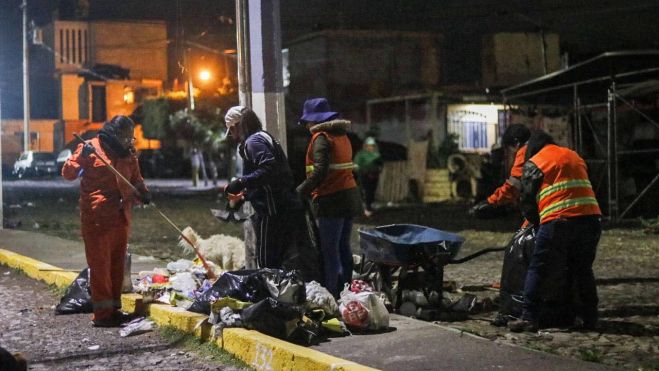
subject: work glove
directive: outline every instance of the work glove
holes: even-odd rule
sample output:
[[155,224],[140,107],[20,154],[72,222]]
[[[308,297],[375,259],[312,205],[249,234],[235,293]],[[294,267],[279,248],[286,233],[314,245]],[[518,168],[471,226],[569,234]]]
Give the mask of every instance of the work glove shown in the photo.
[[493,208],[493,205],[489,204],[487,200],[483,200],[469,209],[468,214],[471,216],[478,216],[481,211],[489,208]]
[[224,194],[231,194],[236,195],[240,193],[245,187],[243,182],[241,178],[235,178],[225,186],[224,190]]
[[93,145],[91,143],[87,142],[83,145],[81,153],[82,157],[87,158],[91,153],[95,153],[95,149]]
[[149,191],[145,191],[140,193],[140,201],[141,201],[143,205],[149,205],[151,201],[151,195]]

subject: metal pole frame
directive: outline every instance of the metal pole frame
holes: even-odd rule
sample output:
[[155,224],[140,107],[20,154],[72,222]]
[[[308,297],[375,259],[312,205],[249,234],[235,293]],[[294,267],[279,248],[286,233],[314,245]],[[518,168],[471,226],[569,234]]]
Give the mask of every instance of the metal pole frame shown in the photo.
[[[659,173],[655,177],[638,195],[625,209],[618,218],[623,219],[624,217],[638,202],[650,189],[659,179]],[[658,127],[659,127],[659,123],[654,120],[645,114],[628,101],[618,94],[614,92],[614,99],[618,99],[628,106],[642,117],[647,120],[651,123]],[[621,151],[617,151],[618,154],[650,153],[653,153],[659,151],[659,149],[648,149],[646,150],[637,150]]]
[[610,220],[615,223],[618,219],[618,179],[617,148],[617,126],[615,88],[615,83],[613,80],[607,94],[607,154],[608,192],[607,196],[609,209],[608,212]]

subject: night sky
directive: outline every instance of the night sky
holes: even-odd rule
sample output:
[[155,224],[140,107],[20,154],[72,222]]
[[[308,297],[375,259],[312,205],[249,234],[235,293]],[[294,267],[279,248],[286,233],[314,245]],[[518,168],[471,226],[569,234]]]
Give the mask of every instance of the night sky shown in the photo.
[[[483,35],[504,31],[533,32],[541,30],[560,34],[562,52],[568,52],[572,63],[605,51],[625,49],[644,49],[659,48],[659,0],[622,1],[618,0],[427,0],[281,0],[281,14],[283,43],[310,32],[326,29],[371,29],[437,32],[444,35],[442,68],[443,84],[476,85],[480,79],[480,48]],[[235,47],[234,27],[225,19],[235,17],[235,3],[229,0],[90,0],[89,19],[162,19],[167,21],[171,55],[176,56],[178,33],[216,49],[227,49]],[[0,0],[0,72],[1,106],[3,118],[22,118],[21,43],[21,21],[20,0]],[[30,17],[40,26],[50,22],[54,9],[59,8],[61,17],[72,16],[74,0],[28,0]],[[38,70],[31,69],[32,117],[56,117],[56,113],[44,108],[53,98],[39,96],[39,79],[53,78]],[[177,75],[176,60],[170,62],[170,79]]]

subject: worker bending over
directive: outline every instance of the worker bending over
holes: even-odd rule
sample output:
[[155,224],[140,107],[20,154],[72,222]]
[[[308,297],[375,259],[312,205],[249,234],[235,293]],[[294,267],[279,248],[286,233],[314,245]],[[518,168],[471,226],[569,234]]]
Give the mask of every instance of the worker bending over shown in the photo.
[[[548,134],[541,132],[534,132],[528,142],[522,174],[520,203],[524,217],[531,223],[538,227],[535,244],[525,279],[522,319],[508,323],[510,331],[536,331],[538,327],[539,301],[539,286],[548,284],[545,281],[549,272],[557,267],[552,264],[552,256],[561,255],[568,264],[567,275],[573,280],[565,280],[569,284],[575,282],[581,305],[576,311],[583,321],[583,327],[587,329],[595,329],[598,319],[597,307],[598,297],[592,267],[601,233],[601,212],[589,179],[585,162],[577,153],[567,148],[556,145]],[[569,292],[570,286],[563,289]]]

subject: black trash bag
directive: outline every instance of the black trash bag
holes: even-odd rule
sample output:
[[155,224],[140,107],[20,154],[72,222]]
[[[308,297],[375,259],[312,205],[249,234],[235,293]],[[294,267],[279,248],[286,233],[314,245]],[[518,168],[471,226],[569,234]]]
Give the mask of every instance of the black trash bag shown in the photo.
[[323,266],[319,240],[319,234],[313,214],[308,201],[304,200],[304,209],[294,210],[289,213],[290,223],[295,226],[294,230],[291,235],[290,242],[283,254],[282,267],[286,270],[292,271],[296,270],[304,282],[316,281],[321,283],[323,279]]
[[[541,327],[553,327],[568,326],[573,324],[575,318],[574,301],[576,295],[574,286],[568,274],[568,268],[566,259],[567,255],[564,250],[568,246],[560,246],[550,250],[547,262],[547,271],[546,276],[539,286],[538,291],[540,302],[538,309],[538,322]],[[504,261],[502,269],[500,295],[500,307],[498,317],[493,321],[494,325],[505,325],[510,318],[521,318],[524,287],[528,266],[532,255],[535,243],[535,229],[530,226],[516,232],[504,254]]]
[[[303,303],[306,299],[306,291],[304,283],[298,276],[295,271],[285,271],[273,269],[262,269],[258,270],[241,270],[226,272],[220,276],[213,286],[200,295],[188,310],[194,312],[206,314],[210,314],[210,304],[221,297],[231,297],[238,300],[248,302],[255,303],[270,297],[277,299],[284,293],[296,304]],[[268,280],[272,282],[268,284]]]
[[530,226],[525,228],[518,230],[510,241],[508,246],[504,253],[504,258],[500,282],[500,314],[506,315],[518,318],[521,316],[522,308],[524,284],[527,270],[533,250],[535,242],[535,229]]
[[90,283],[89,268],[84,268],[67,289],[64,295],[55,309],[56,314],[93,313]]
[[302,320],[303,308],[299,306],[279,302],[272,298],[267,298],[247,308],[242,311],[242,321],[246,328],[253,329],[270,336],[285,340],[289,340],[299,326]]

